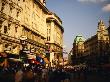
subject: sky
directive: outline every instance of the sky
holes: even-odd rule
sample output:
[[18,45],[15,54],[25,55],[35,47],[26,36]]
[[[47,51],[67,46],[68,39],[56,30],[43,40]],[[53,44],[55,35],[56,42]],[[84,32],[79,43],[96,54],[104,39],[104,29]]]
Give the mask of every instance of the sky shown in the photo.
[[94,35],[96,34],[97,30],[98,22],[99,20],[103,20],[106,26],[108,26],[108,22],[110,17],[110,0],[46,0],[46,7],[51,11],[57,14],[61,19],[63,23],[62,24],[62,25],[64,29],[64,41],[63,43],[67,51],[70,51],[71,50],[74,39],[77,35],[82,35],[85,39],[89,38]]

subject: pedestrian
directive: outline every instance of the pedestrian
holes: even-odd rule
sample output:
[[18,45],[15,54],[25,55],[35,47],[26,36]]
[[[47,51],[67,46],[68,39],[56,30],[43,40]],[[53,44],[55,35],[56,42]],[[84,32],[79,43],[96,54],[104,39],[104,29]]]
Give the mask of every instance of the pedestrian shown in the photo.
[[19,69],[15,74],[15,82],[22,82],[23,77],[23,73],[22,69]]
[[22,63],[18,62],[17,62],[15,66],[15,82],[22,82],[23,77],[23,73],[22,69],[23,67]]
[[34,82],[34,74],[29,66],[28,68],[27,66],[26,70],[23,71],[23,78],[22,82]]

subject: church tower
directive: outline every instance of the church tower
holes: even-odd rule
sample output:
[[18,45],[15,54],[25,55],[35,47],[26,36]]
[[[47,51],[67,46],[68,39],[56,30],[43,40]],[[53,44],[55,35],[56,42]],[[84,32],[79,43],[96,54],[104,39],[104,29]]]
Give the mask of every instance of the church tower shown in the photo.
[[104,23],[101,19],[98,23],[98,28],[97,32],[98,40],[105,40],[108,36],[108,32]]
[[98,31],[104,31],[106,27],[105,26],[103,21],[101,19],[98,23]]

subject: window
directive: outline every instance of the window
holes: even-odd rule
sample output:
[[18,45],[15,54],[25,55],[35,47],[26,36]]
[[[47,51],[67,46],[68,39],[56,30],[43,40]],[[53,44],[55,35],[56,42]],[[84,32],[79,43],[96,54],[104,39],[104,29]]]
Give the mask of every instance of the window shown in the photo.
[[5,3],[2,3],[2,6],[1,11],[5,10],[4,9]]
[[51,31],[49,28],[49,33],[50,35]]
[[50,41],[50,36],[48,36],[47,39],[47,41]]
[[108,39],[110,38],[106,37],[106,41],[110,40]]
[[10,29],[11,24],[9,22],[8,27],[9,31]]
[[49,42],[50,40],[50,35],[49,37]]
[[18,10],[16,16],[18,17],[19,16],[19,12]]
[[10,11],[12,14],[12,9],[14,8],[10,7]]
[[6,35],[7,31],[7,26],[4,26],[4,32]]
[[25,2],[25,0],[22,1]]
[[3,21],[0,20],[0,29],[1,29]]
[[18,26],[15,27],[15,32],[17,32]]

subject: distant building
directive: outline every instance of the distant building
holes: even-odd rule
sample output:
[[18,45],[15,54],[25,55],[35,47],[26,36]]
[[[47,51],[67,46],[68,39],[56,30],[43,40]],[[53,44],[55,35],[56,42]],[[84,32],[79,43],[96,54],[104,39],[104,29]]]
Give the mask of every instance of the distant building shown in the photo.
[[87,60],[92,62],[93,63],[97,63],[102,61],[103,62],[105,60],[107,59],[99,60],[97,60],[101,58],[100,57],[105,55],[106,53],[107,55],[109,42],[108,30],[107,30],[105,25],[104,24],[104,23],[101,19],[98,23],[98,27],[97,34],[88,39],[84,42],[85,53],[84,54],[88,57]]
[[109,58],[108,56],[110,52],[110,38],[109,40],[110,36],[110,24],[108,28],[107,29],[103,21],[101,19],[98,23],[98,27],[97,32],[95,35],[90,38],[89,38],[86,40],[83,39],[82,36],[76,36],[76,37],[73,44],[73,54],[72,58],[73,64],[87,63],[88,64],[96,64],[107,63],[109,62]]
[[81,36],[83,35],[79,35],[75,37],[77,38],[74,39],[73,46],[73,50],[72,50],[73,52],[73,56],[72,57],[73,63],[80,63],[80,60],[84,53],[84,43],[85,39]]

